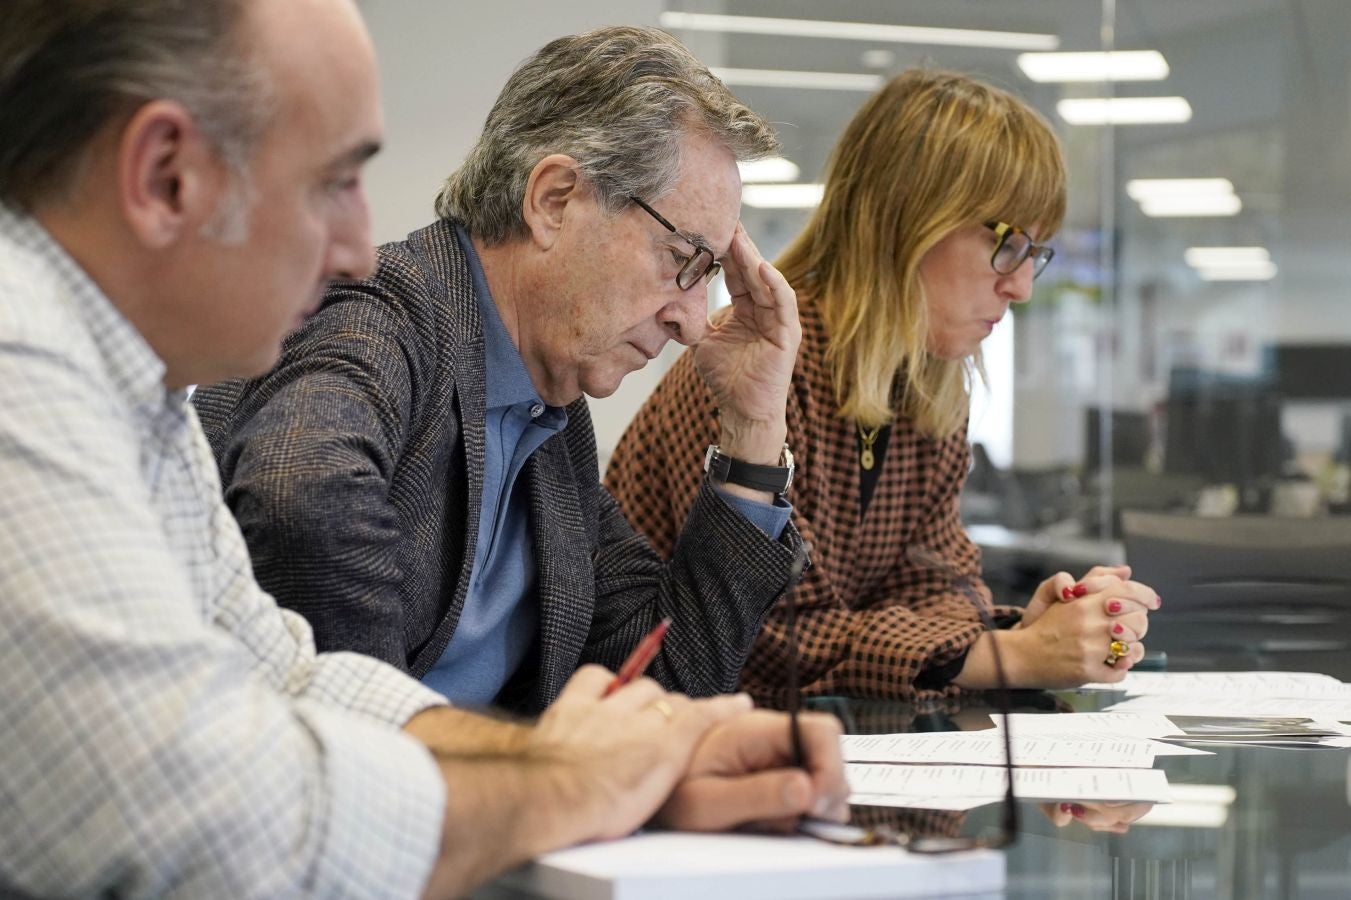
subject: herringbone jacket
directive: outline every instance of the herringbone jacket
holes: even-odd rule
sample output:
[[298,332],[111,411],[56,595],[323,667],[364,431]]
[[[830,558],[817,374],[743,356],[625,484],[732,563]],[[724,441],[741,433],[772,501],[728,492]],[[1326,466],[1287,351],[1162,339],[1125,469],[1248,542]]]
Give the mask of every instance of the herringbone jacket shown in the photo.
[[[907,557],[907,547],[919,545],[964,577],[988,606],[990,594],[980,580],[980,552],[964,532],[958,517],[958,497],[968,469],[969,451],[964,431],[940,441],[923,436],[897,412],[873,498],[861,520],[859,446],[855,422],[840,418],[826,355],[827,334],[815,308],[807,297],[800,304],[803,335],[787,409],[788,439],[798,471],[789,498],[794,507],[793,520],[812,547],[813,567],[805,573],[796,598],[802,688],[805,693],[913,700],[919,673],[944,667],[975,642],[982,628],[970,598],[955,587],[952,577]],[[630,521],[647,535],[659,552],[670,553],[700,487],[697,475],[676,464],[717,438],[718,425],[712,400],[686,352],[670,370],[622,437],[609,466],[606,482]],[[761,702],[780,704],[790,649],[779,608],[766,619],[740,684]],[[998,609],[1007,624],[1017,611]]]
[[[466,596],[477,533],[484,461],[484,348],[482,326],[468,265],[450,222],[441,221],[379,249],[377,271],[366,283],[334,285],[318,314],[286,342],[279,366],[259,380],[230,382],[196,392],[194,400],[219,464],[228,504],[240,522],[259,582],[282,603],[310,619],[320,650],[353,650],[377,656],[421,678],[450,642]],[[576,667],[592,660],[614,669],[664,614],[675,621],[649,674],[670,689],[702,696],[732,690],[766,611],[784,585],[798,535],[791,526],[774,542],[708,488],[697,491],[678,551],[668,564],[628,524],[599,480],[595,434],[584,398],[568,407],[569,425],[532,454],[520,476],[530,502],[541,628],[537,645],[497,701],[510,708],[534,712],[551,702]],[[679,463],[699,474],[699,453]]]

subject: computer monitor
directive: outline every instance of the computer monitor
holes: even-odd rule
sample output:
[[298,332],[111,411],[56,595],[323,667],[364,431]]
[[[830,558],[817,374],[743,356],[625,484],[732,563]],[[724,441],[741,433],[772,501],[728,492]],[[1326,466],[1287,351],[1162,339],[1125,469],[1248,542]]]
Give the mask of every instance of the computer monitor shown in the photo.
[[1304,344],[1279,344],[1270,348],[1270,365],[1275,377],[1275,385],[1283,396],[1292,400],[1351,400],[1351,343],[1332,344],[1308,343]]
[[1170,374],[1169,394],[1166,404],[1164,467],[1169,472],[1199,476],[1211,483],[1233,483],[1243,491],[1278,479],[1288,452],[1281,430],[1282,394],[1265,379],[1236,378],[1199,370],[1175,369]]
[[[1152,426],[1149,412],[1112,409],[1108,418],[1110,433],[1111,463],[1114,468],[1139,468],[1144,466],[1152,438]],[[1084,473],[1094,473],[1102,467],[1102,435],[1103,413],[1100,407],[1087,407],[1085,411],[1085,444]]]

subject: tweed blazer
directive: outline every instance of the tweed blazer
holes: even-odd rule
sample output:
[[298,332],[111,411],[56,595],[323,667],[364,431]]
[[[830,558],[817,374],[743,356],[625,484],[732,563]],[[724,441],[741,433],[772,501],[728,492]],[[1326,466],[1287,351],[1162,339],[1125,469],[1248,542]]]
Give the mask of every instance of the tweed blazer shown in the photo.
[[[980,553],[958,521],[958,498],[970,463],[965,431],[939,441],[925,436],[897,412],[872,500],[861,517],[859,447],[855,422],[840,418],[827,356],[827,336],[817,309],[804,297],[799,307],[804,331],[787,408],[788,440],[798,463],[793,489],[794,521],[812,548],[813,563],[795,594],[802,688],[807,693],[915,700],[918,694],[957,693],[955,686],[917,690],[916,677],[952,662],[977,639],[983,629],[972,603],[949,576],[911,560],[905,549],[915,544],[942,558],[989,605],[989,591],[980,580]],[[699,490],[698,481],[675,463],[706,444],[718,428],[712,400],[686,353],[669,371],[625,433],[610,462],[606,482],[632,523],[647,535],[659,552],[670,553]],[[768,616],[742,677],[742,686],[762,703],[781,704],[787,662],[792,651],[785,637],[781,608]],[[1005,625],[1017,621],[1018,610],[1002,607],[996,612]]]
[[[308,617],[321,650],[353,650],[377,656],[421,678],[437,660],[453,634],[467,594],[479,519],[485,447],[484,338],[469,266],[450,222],[440,221],[378,251],[378,269],[368,281],[332,286],[319,312],[286,342],[279,366],[261,379],[231,382],[198,391],[193,399],[219,464],[227,503],[241,524],[258,580],[282,603]],[[784,585],[799,535],[790,525],[778,541],[770,539],[709,487],[696,488],[684,531],[667,562],[628,523],[599,479],[596,439],[584,398],[568,406],[568,426],[533,452],[520,475],[529,503],[540,609],[538,641],[497,701],[510,709],[535,712],[550,703],[579,664],[595,661],[614,669],[663,615],[675,621],[649,674],[669,689],[697,696],[732,690],[767,611]],[[680,464],[699,474],[701,453],[695,452]]]

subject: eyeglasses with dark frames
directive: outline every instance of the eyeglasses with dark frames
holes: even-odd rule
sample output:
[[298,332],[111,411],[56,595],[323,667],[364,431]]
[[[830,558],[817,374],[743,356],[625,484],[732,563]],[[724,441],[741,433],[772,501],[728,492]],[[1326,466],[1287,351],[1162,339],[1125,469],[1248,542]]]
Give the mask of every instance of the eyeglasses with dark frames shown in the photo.
[[682,290],[689,290],[703,279],[711,279],[720,271],[721,265],[715,258],[713,251],[704,243],[679,230],[643,200],[631,194],[629,199],[643,209],[670,232],[692,246],[696,251],[685,260],[675,279],[677,285]]
[[993,221],[984,223],[984,227],[991,229],[999,238],[991,257],[991,265],[996,272],[1002,275],[1012,275],[1030,257],[1033,262],[1033,279],[1037,278],[1046,267],[1054,256],[1055,250],[1049,246],[1035,244],[1022,228],[1002,222]]
[[[991,640],[991,647],[998,685],[998,706],[1001,717],[1006,785],[1002,808],[1000,833],[993,837],[957,837],[913,835],[882,826],[864,828],[808,817],[799,820],[798,832],[830,843],[853,846],[900,846],[913,853],[940,854],[980,849],[996,849],[1010,846],[1016,841],[1018,830],[1018,809],[1014,789],[1014,772],[1008,716],[1010,704],[1009,689],[997,641]],[[790,570],[789,580],[781,599],[784,608],[785,630],[789,651],[787,681],[790,734],[795,766],[802,767],[803,745],[798,717],[801,704],[799,689],[799,647],[796,634],[794,593],[810,552],[810,547],[804,544],[796,551]],[[983,600],[975,590],[968,576],[958,574],[946,561],[922,548],[911,547],[906,554],[921,566],[943,573],[974,607],[985,629],[993,634],[996,629]]]

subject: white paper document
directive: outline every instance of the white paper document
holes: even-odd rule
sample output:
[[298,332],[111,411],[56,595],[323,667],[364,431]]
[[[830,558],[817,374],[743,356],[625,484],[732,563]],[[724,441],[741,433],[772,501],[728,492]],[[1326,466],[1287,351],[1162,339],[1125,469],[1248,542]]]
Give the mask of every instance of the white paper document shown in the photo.
[[[1001,732],[992,729],[978,732],[913,733],[880,735],[847,735],[840,739],[844,760],[854,762],[917,763],[946,763],[997,766],[1004,765],[1005,745]],[[1012,756],[1016,766],[1070,766],[1152,768],[1157,746],[1154,742],[1103,734],[1086,737],[1081,735],[1025,736],[1018,734],[1012,738]]]
[[[846,778],[854,795],[890,795],[907,798],[985,798],[986,802],[1003,797],[1005,790],[1005,770],[998,767],[950,765],[905,765],[862,763],[846,763]],[[1072,768],[1021,769],[1014,770],[1014,793],[1020,799],[1050,801],[1078,801],[1170,802],[1170,795],[1166,775],[1160,770],[1144,769]],[[895,802],[887,805],[910,806],[910,802]]]
[[1196,673],[1130,672],[1122,682],[1084,685],[1085,689],[1123,691],[1130,696],[1153,695],[1172,695],[1230,697],[1257,697],[1342,699],[1351,700],[1351,685],[1321,673],[1264,672],[1200,672]]
[[854,806],[871,806],[898,807],[936,811],[946,811],[963,812],[998,802],[1003,798],[977,797],[908,797],[903,795],[885,794],[851,793],[849,803]]
[[[1175,734],[1179,731],[1165,715],[1154,713],[1123,714],[1115,713],[1011,714],[1007,717],[1012,734],[1015,738],[1052,735],[1068,735],[1076,733],[1103,733],[1139,739],[1160,737]],[[995,717],[996,727],[1002,727],[1002,717]]]
[[1107,708],[1107,715],[1126,713],[1143,715],[1242,718],[1301,718],[1330,722],[1351,722],[1351,699],[1344,700],[1311,698],[1293,699],[1242,696],[1228,697],[1204,696],[1184,696],[1165,694],[1133,697]]
[[934,897],[999,891],[1005,884],[1004,856],[996,851],[977,851],[940,855],[911,854],[897,847],[854,848],[836,845],[806,837],[785,837],[739,834],[695,834],[672,832],[651,832],[616,841],[591,844],[544,855],[531,864],[505,875],[503,885],[540,896],[580,900],[672,900],[696,897],[700,900],[810,900],[816,898]]

